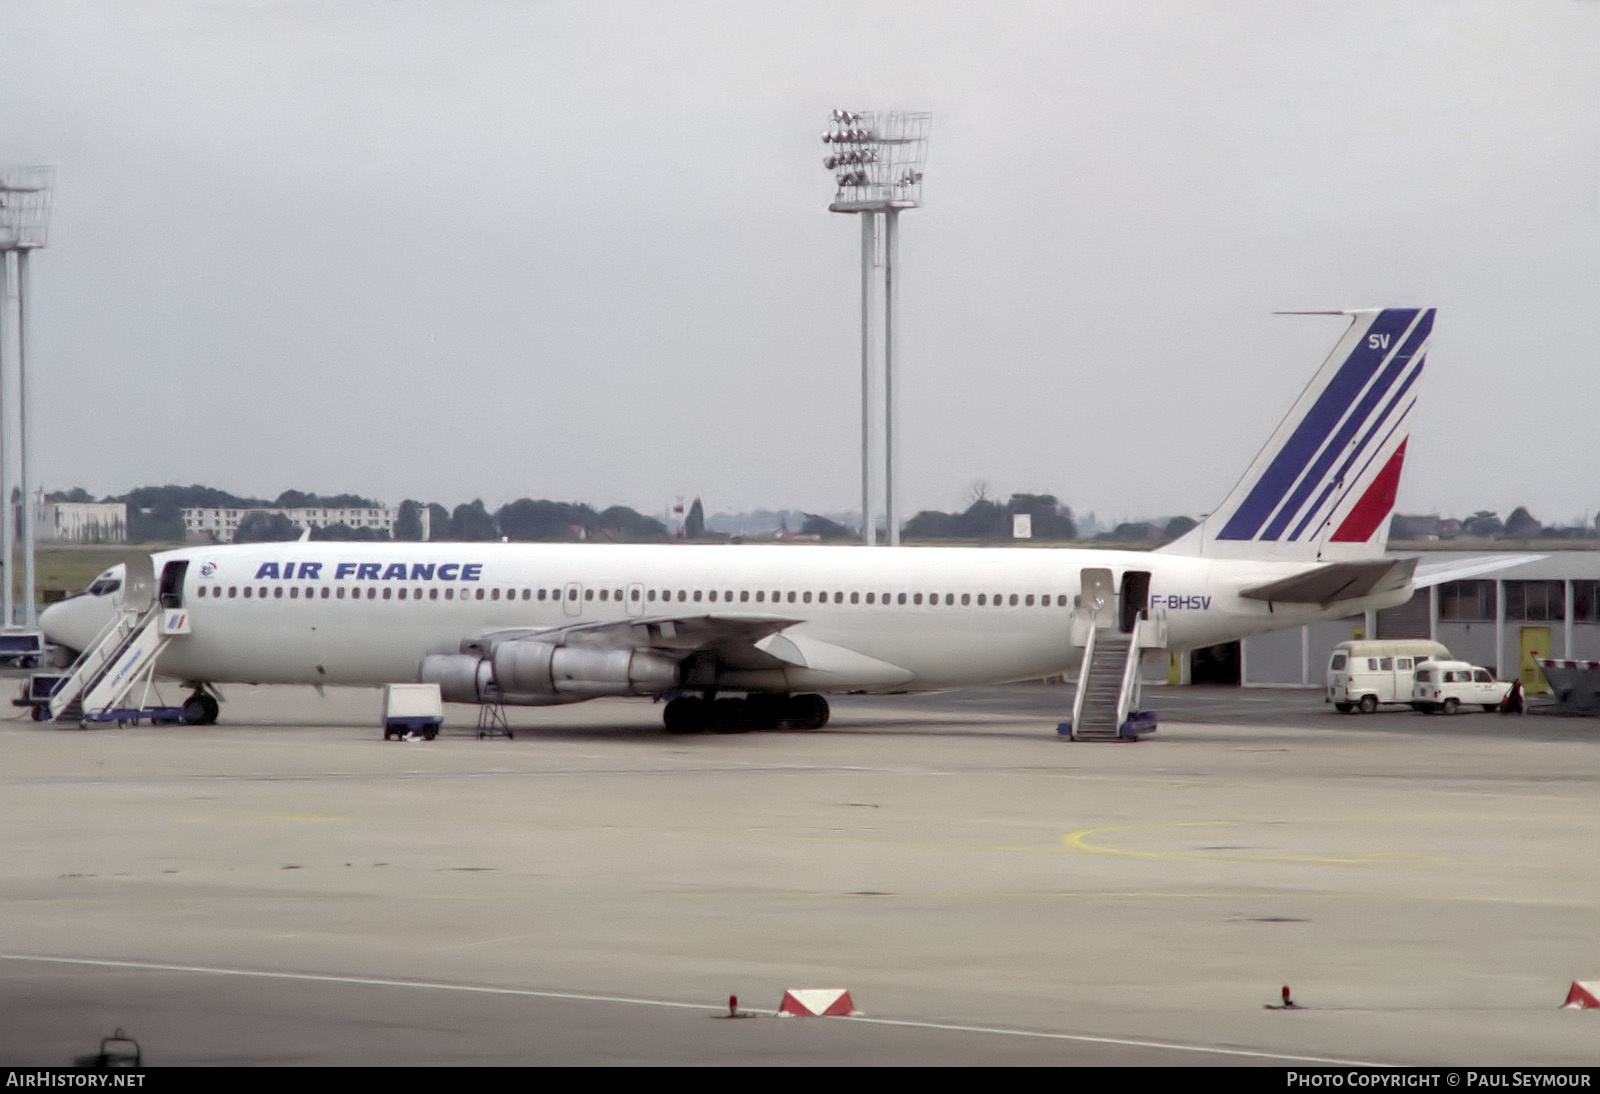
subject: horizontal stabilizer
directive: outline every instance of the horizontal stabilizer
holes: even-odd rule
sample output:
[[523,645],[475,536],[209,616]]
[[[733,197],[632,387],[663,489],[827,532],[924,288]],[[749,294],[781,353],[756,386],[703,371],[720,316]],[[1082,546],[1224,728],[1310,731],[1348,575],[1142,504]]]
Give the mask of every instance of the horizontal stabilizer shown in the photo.
[[1242,590],[1240,596],[1263,601],[1328,605],[1340,601],[1361,598],[1406,587],[1416,566],[1416,559],[1379,559],[1332,563],[1269,583]]
[[1419,561],[1413,584],[1418,588],[1425,588],[1453,581],[1463,580],[1505,570],[1523,564],[1542,560],[1548,556],[1532,553],[1497,553],[1438,561]]

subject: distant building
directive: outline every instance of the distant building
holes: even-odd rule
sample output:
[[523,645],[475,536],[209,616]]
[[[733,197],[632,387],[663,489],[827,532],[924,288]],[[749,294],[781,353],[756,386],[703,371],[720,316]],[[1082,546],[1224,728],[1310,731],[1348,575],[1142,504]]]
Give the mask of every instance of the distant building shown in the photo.
[[85,502],[37,501],[35,511],[35,535],[39,543],[119,544],[127,542],[127,506],[120,502]]
[[298,527],[323,528],[341,524],[352,529],[372,529],[392,537],[397,509],[391,507],[353,508],[186,508],[182,510],[187,538],[194,542],[232,543],[242,521],[252,513],[281,514]]

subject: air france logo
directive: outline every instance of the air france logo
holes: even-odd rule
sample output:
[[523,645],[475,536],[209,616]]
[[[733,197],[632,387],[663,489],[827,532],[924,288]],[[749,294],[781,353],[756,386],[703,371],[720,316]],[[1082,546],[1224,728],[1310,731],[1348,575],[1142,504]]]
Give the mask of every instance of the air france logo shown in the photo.
[[208,561],[201,566],[199,572],[202,577],[210,577],[218,571],[215,563]]
[[[334,565],[333,580],[382,581],[462,581],[475,582],[481,580],[482,563],[414,563],[340,562]],[[260,565],[253,580],[320,580],[324,564],[319,562],[265,562]]]

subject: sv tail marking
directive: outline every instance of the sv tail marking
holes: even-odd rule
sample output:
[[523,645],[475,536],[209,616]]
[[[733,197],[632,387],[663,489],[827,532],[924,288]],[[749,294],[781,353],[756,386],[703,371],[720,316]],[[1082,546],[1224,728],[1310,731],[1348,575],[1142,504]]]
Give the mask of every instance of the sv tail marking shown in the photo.
[[1178,552],[1222,557],[1312,560],[1361,557],[1381,552],[1402,469],[1409,426],[1435,316],[1434,309],[1388,308],[1332,313],[1351,316],[1351,325],[1229,497],[1196,529],[1168,549]]

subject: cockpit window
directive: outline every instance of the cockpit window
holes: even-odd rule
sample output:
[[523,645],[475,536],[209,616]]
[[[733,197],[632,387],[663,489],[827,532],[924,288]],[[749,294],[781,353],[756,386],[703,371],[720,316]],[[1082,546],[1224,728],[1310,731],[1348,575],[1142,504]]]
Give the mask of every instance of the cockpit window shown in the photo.
[[87,591],[92,595],[98,597],[109,595],[120,589],[121,580],[113,578],[99,578],[90,585]]

